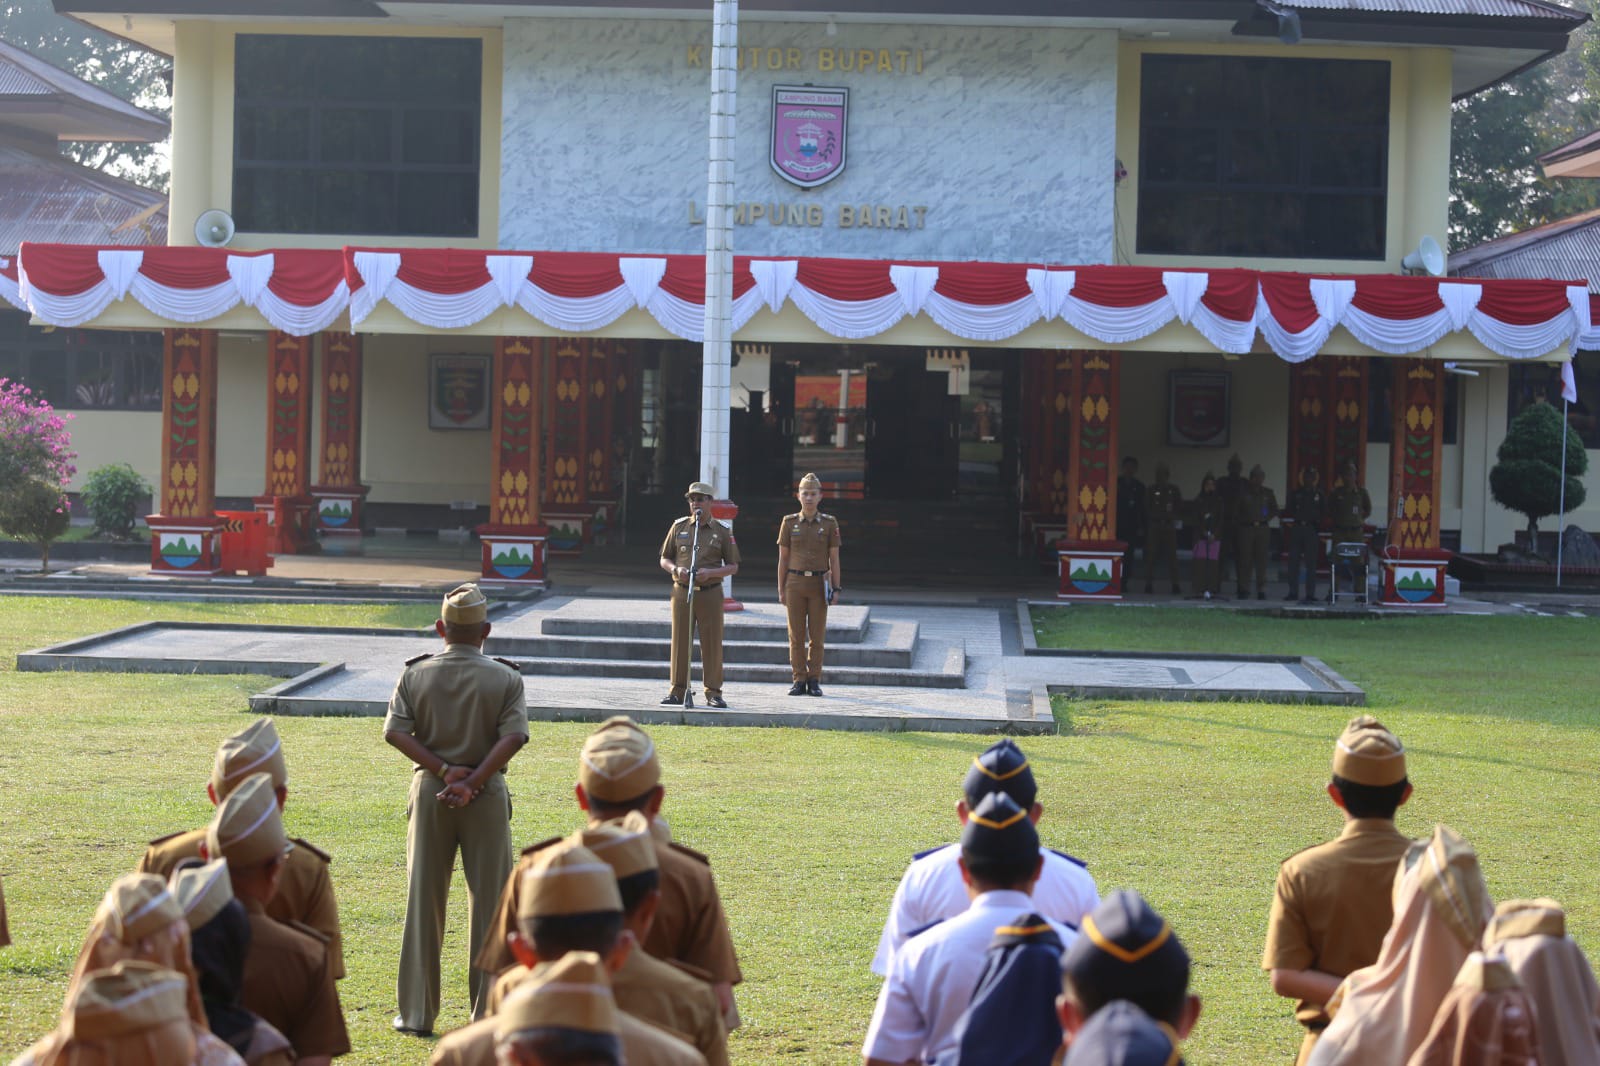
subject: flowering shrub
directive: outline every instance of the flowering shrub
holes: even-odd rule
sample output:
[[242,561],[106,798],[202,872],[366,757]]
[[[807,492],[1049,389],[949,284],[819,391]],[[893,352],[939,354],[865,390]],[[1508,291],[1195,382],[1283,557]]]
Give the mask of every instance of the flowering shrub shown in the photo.
[[66,532],[70,521],[70,505],[64,488],[76,471],[66,424],[71,415],[63,416],[21,382],[0,378],[0,530],[41,547],[42,566],[47,569],[50,543]]

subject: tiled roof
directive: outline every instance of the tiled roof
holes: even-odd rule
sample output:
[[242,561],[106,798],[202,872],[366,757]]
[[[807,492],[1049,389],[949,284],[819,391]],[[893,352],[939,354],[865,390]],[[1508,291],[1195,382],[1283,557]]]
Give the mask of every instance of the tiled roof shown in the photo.
[[1283,6],[1306,10],[1323,10],[1374,13],[1439,15],[1446,16],[1493,16],[1523,18],[1582,19],[1584,12],[1543,0],[1280,0]]
[[[0,146],[0,255],[15,255],[23,240],[61,243],[146,245],[166,243],[167,223],[165,195],[66,160],[39,156],[20,148]],[[118,228],[154,206],[160,208],[143,222],[117,233]]]
[[[0,124],[7,123],[5,97],[55,98],[61,106],[58,110],[67,128],[53,130],[74,139],[160,141],[167,135],[168,125],[165,120],[10,44],[0,41]],[[38,126],[37,111],[27,125]]]
[[1447,270],[1453,276],[1500,278],[1591,278],[1590,291],[1600,291],[1600,208],[1498,238],[1450,255]]

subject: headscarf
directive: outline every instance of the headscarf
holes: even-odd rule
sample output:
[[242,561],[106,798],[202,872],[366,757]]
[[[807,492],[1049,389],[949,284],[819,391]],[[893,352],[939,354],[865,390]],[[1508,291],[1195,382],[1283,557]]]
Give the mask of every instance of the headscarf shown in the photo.
[[251,944],[251,929],[246,909],[235,899],[230,899],[212,919],[191,932],[191,952],[198,979],[201,998],[211,1031],[243,1056],[250,1045],[258,1019],[239,1003],[245,962]]
[[1600,987],[1581,948],[1566,934],[1564,910],[1552,899],[1506,901],[1499,906],[1484,935],[1484,950],[1500,954],[1518,979],[1533,1005],[1542,1066],[1581,1066],[1600,1062]]
[[124,960],[142,960],[178,973],[188,981],[189,1018],[203,1030],[208,1027],[190,955],[190,933],[180,907],[163,880],[151,874],[126,874],[114,881],[96,911],[74,967],[67,998],[70,1005],[81,981],[92,971],[107,969]]
[[1472,846],[1447,826],[1437,826],[1430,840],[1414,843],[1398,867],[1394,891],[1394,919],[1374,964],[1349,974],[1327,1007],[1334,1018],[1308,1059],[1309,1066],[1403,1066],[1428,1033],[1435,1016],[1468,954],[1476,948],[1493,908]]
[[1532,1004],[1504,959],[1472,952],[1446,996],[1423,1043],[1410,1058],[1407,1066],[1535,1066],[1546,1061],[1540,1054]]

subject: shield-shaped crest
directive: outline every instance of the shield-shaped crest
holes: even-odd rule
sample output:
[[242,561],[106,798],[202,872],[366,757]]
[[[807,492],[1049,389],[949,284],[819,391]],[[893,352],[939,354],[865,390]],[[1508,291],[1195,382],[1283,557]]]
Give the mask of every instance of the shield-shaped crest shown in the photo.
[[846,162],[846,140],[849,89],[827,88],[773,86],[770,164],[781,177],[798,186],[808,188],[822,185],[842,173]]

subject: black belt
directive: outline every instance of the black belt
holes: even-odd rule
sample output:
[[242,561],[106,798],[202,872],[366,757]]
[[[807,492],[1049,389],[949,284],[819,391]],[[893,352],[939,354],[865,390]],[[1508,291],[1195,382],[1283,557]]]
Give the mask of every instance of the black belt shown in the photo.
[[823,577],[828,575],[829,571],[825,570],[805,570],[789,569],[788,574],[806,577]]

